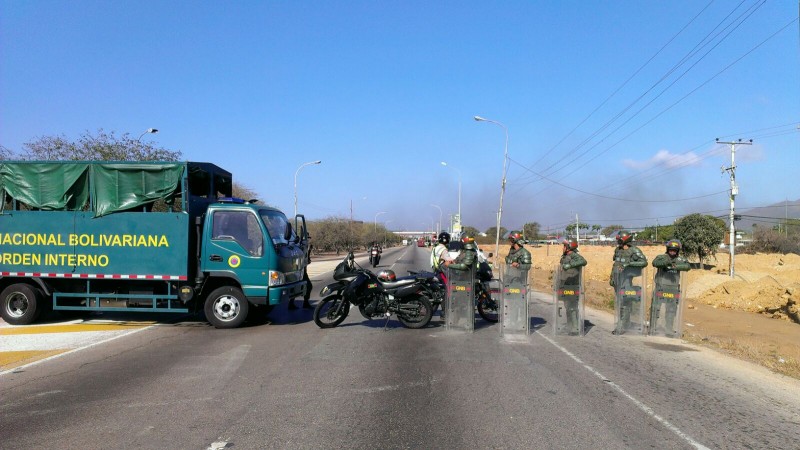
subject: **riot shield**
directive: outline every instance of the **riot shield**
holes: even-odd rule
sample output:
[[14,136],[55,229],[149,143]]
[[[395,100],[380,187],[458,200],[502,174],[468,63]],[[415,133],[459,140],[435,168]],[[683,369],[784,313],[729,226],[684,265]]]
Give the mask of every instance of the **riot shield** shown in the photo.
[[527,297],[528,279],[528,270],[521,270],[512,266],[508,265],[503,268],[501,281],[502,285],[501,302],[501,309],[499,315],[501,324],[500,329],[501,335],[528,335],[530,330],[530,320]]
[[474,331],[474,268],[467,270],[459,270],[447,268],[446,273],[448,284],[445,299],[445,325],[447,330],[458,330],[471,332]]
[[583,271],[581,267],[564,270],[559,263],[554,270],[554,334],[562,335],[584,336],[584,304]]
[[644,333],[644,317],[647,282],[646,273],[646,267],[624,267],[623,269],[614,272],[615,303],[615,325],[614,334],[620,335],[627,333],[640,335]]
[[681,270],[679,280],[669,279],[663,278],[656,275],[654,281],[654,288],[650,308],[650,312],[649,335],[654,336],[654,335],[678,338],[682,337],[682,318],[685,301],[685,289],[686,283],[685,278],[686,272]]

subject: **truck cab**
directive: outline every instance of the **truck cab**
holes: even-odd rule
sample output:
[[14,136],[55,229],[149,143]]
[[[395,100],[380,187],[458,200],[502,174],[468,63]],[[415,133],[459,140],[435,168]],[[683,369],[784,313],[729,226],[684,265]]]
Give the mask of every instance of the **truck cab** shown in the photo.
[[[256,306],[272,306],[305,294],[306,284],[303,277],[307,262],[308,241],[304,216],[297,215],[294,228],[280,210],[232,198],[226,198],[209,206],[204,218],[199,267],[202,281],[211,280],[202,290],[208,291],[218,285],[230,282],[239,289],[249,303]],[[212,296],[205,301],[211,303],[206,310],[208,319],[214,324],[235,320],[241,312],[243,299],[234,298],[229,292],[225,295]],[[209,307],[212,314],[208,317]]]

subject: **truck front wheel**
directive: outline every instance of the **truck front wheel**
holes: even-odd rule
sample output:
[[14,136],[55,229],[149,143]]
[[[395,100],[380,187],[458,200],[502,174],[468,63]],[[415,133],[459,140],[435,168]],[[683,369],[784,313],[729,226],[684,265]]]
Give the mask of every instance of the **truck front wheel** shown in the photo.
[[240,326],[245,320],[248,314],[249,306],[247,299],[241,290],[234,287],[226,286],[215,289],[206,299],[204,307],[204,311],[207,319],[215,328],[235,328]]
[[29,324],[36,320],[40,314],[43,307],[43,302],[40,290],[24,283],[17,283],[6,287],[0,294],[0,300],[2,303],[0,310],[0,314],[7,323],[14,325],[24,325]]

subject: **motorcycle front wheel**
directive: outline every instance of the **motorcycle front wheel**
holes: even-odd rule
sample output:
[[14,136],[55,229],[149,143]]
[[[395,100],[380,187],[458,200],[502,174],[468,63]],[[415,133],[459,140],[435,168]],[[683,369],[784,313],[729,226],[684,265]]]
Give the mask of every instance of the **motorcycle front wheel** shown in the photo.
[[317,326],[324,329],[336,327],[344,321],[349,312],[349,306],[340,294],[334,294],[322,299],[317,305],[314,310],[313,319]]
[[477,308],[480,315],[486,321],[494,323],[498,322],[498,302],[493,299],[487,295],[482,295],[478,300]]
[[398,319],[405,327],[415,329],[423,328],[430,323],[433,313],[433,309],[429,300],[423,296],[418,294],[414,294],[403,299],[396,314]]

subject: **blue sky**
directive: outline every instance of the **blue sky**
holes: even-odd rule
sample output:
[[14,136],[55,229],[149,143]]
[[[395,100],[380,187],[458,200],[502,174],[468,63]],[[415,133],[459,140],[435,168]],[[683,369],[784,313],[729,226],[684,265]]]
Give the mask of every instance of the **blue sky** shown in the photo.
[[602,226],[619,223],[632,227],[668,222],[689,213],[727,214],[729,179],[719,168],[730,165],[730,147],[715,145],[714,140],[754,139],[753,145],[737,147],[738,206],[744,208],[800,199],[800,31],[797,1],[709,1],[297,2],[0,1],[0,145],[15,151],[40,136],[62,135],[75,140],[82,132],[101,129],[137,136],[151,126],[161,131],[143,138],[168,149],[182,151],[185,159],[213,162],[233,172],[235,180],[259,192],[263,200],[292,214],[295,171],[305,162],[322,159],[322,164],[303,168],[298,175],[299,211],[314,219],[352,214],[358,220],[383,222],[391,229],[429,229],[439,221],[439,204],[445,218],[458,210],[458,177],[462,180],[462,222],[483,230],[495,224],[503,169],[504,129],[491,123],[473,121],[475,114],[505,124],[509,133],[507,182],[503,210],[503,226],[514,229],[531,220],[556,229],[574,218]]

